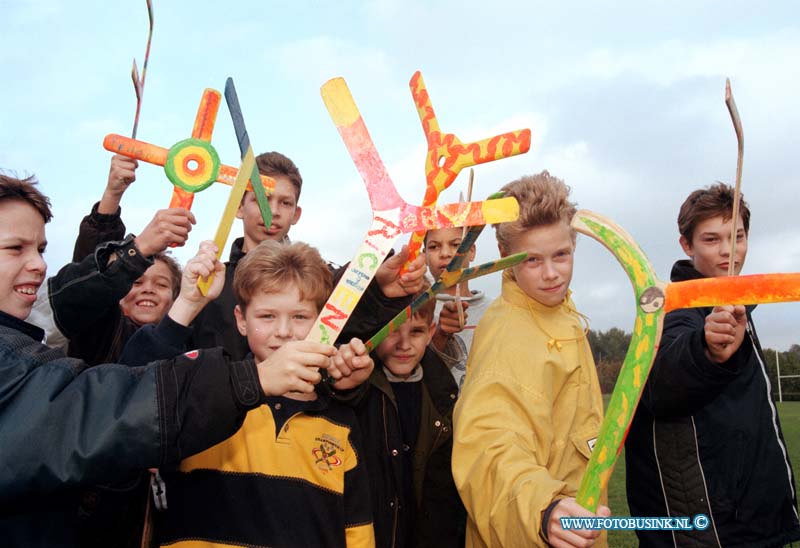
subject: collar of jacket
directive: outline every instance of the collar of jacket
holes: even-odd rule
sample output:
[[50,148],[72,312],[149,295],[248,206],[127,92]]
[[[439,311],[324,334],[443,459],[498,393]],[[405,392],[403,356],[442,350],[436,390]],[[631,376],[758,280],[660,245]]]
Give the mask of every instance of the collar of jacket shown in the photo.
[[571,321],[564,321],[567,315],[577,320],[577,325],[581,325],[581,319],[571,299],[572,292],[568,289],[565,299],[558,306],[547,306],[530,297],[524,292],[513,278],[510,269],[503,272],[501,295],[503,299],[515,307],[521,308],[530,319],[547,338],[547,347],[548,351],[555,349],[560,351],[564,343],[577,341],[585,338],[585,333]]
[[502,281],[502,297],[513,305],[532,310],[538,313],[545,314],[553,314],[557,313],[563,308],[567,308],[572,313],[574,306],[571,300],[572,290],[568,289],[567,294],[563,302],[556,306],[548,306],[543,304],[528,296],[519,286],[512,276],[511,269],[508,269],[503,272]]
[[19,319],[4,312],[0,311],[0,325],[20,331],[38,342],[43,342],[45,334],[44,330],[34,325]]
[[704,276],[695,269],[692,261],[683,259],[685,260],[679,260],[674,263],[670,275],[670,280],[674,282],[705,278]]
[[[228,264],[236,264],[247,254],[243,249],[244,241],[244,237],[239,237],[234,240],[231,245]],[[287,234],[281,242],[281,243],[290,244],[291,242]]]
[[[438,356],[427,347],[420,363],[423,370],[422,382],[437,412],[444,415],[455,405],[458,393],[458,388],[453,376]],[[396,408],[396,402],[393,391],[389,382],[383,371],[384,364],[373,351],[372,356],[375,363],[374,369],[368,382],[382,392],[392,403]]]

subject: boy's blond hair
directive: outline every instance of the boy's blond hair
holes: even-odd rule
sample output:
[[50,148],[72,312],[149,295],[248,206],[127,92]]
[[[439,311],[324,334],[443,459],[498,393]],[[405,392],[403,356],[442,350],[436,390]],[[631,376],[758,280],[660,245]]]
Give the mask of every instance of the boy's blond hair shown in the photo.
[[[569,201],[570,187],[560,179],[551,175],[546,170],[536,175],[524,176],[507,184],[501,189],[507,197],[515,197],[519,204],[519,217],[516,221],[494,225],[499,248],[504,253],[510,253],[514,242],[518,236],[527,230],[541,226],[546,226],[561,221],[567,222],[568,226],[577,210],[576,204]],[[572,235],[575,241],[575,230]]]
[[329,268],[316,249],[302,242],[287,244],[266,239],[247,253],[237,266],[233,282],[233,291],[237,301],[243,311],[257,293],[281,293],[292,285],[297,286],[301,300],[310,300],[314,302],[318,311],[322,309],[332,290],[332,278]]

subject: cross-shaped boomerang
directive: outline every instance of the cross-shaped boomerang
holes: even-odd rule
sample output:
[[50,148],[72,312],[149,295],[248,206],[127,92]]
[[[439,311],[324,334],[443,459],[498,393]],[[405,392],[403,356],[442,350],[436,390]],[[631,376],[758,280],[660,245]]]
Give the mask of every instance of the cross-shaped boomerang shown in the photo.
[[[411,79],[409,85],[428,146],[425,165],[426,189],[422,207],[430,207],[435,205],[440,194],[453,183],[463,168],[529,152],[532,132],[528,129],[520,130],[465,144],[452,133],[442,133],[420,71],[416,71]],[[425,231],[414,231],[409,242],[409,258],[401,273],[419,254],[424,241]]]
[[[219,91],[207,88],[203,93],[195,120],[191,138],[177,142],[169,149],[116,134],[110,134],[105,137],[103,145],[106,150],[132,158],[163,167],[168,178],[175,186],[169,207],[181,207],[190,210],[195,193],[202,191],[215,182],[233,185],[239,172],[236,168],[221,164],[219,157],[211,141],[221,97]],[[271,216],[264,189],[274,193],[275,182],[271,177],[260,176],[262,186],[249,184],[247,190],[254,190],[266,227]]]
[[628,233],[607,218],[586,210],[580,210],[575,215],[571,224],[576,230],[597,240],[611,251],[625,270],[632,283],[637,303],[636,318],[631,341],[603,421],[598,438],[577,493],[576,500],[583,507],[594,512],[598,506],[600,494],[607,485],[648,377],[662,333],[664,314],[681,308],[800,301],[800,273],[782,274],[762,274],[742,276],[708,278],[668,283],[659,280],[644,253]]
[[344,79],[335,78],[325,83],[321,89],[322,98],[366,186],[373,215],[372,223],[357,252],[317,319],[307,339],[327,343],[334,342],[398,235],[413,231],[511,221],[518,217],[518,203],[512,198],[453,204],[435,208],[411,206],[401,198],[378,153]]
[[[461,282],[485,275],[511,267],[526,259],[528,255],[524,252],[508,256],[473,267],[463,269],[461,268],[471,247],[486,226],[480,225],[469,228],[463,238],[454,256],[440,277],[430,288],[420,295],[408,306],[398,314],[369,340],[365,343],[368,353],[373,350],[400,326],[412,317],[414,313],[439,292]],[[503,193],[499,192],[489,196],[489,200],[501,198]]]

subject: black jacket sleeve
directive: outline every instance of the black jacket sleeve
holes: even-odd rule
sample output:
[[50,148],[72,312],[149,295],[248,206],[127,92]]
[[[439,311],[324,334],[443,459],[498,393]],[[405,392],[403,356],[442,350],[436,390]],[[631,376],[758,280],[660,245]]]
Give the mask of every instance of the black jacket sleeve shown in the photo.
[[169,315],[165,315],[158,324],[150,324],[143,326],[136,331],[127,342],[118,361],[129,366],[142,366],[153,361],[172,358],[187,351],[187,344],[192,334],[192,328],[181,325],[172,320]]
[[129,367],[117,364],[105,364],[89,368],[81,361],[70,358],[12,330],[4,329],[0,334],[0,499],[0,508],[9,509],[18,502],[66,490],[81,484],[110,483],[128,478],[136,470],[176,463],[227,438],[239,428],[247,410],[257,406],[264,400],[253,360],[229,362],[219,350],[201,351],[143,367]]
[[665,318],[662,337],[641,401],[656,418],[662,418],[692,415],[711,401],[734,379],[742,372],[749,360],[753,347],[749,337],[745,337],[741,346],[726,363],[718,364],[709,360],[705,353],[705,337],[704,333],[705,317],[711,310],[706,309],[682,309],[668,313]]
[[123,239],[125,234],[125,226],[121,219],[121,207],[113,214],[98,214],[99,201],[93,207],[89,215],[85,216],[81,222],[78,236],[75,243],[72,261],[79,262],[87,256],[93,254],[97,246],[104,242]]
[[[386,297],[383,293],[375,279],[373,278],[355,308],[337,339],[337,343],[347,343],[354,337],[365,341],[369,339],[412,302],[412,296],[394,298]],[[336,284],[346,271],[347,265],[333,271],[333,283]]]
[[[48,280],[49,296],[56,326],[66,337],[71,339],[88,330],[93,330],[94,322],[86,319],[97,319],[105,316],[111,310],[117,310],[120,301],[129,291],[135,281],[152,265],[153,261],[141,255],[135,245],[132,235],[121,241],[107,242],[98,246],[92,255],[87,256],[79,262],[66,265],[53,277]],[[108,264],[112,254],[116,256],[116,260]]]

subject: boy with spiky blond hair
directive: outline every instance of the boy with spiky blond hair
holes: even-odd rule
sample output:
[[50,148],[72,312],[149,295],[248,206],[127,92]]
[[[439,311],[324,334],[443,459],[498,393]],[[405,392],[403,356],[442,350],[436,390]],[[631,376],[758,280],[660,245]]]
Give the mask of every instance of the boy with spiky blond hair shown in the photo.
[[[559,517],[594,515],[577,504],[574,498],[602,421],[602,398],[582,315],[575,309],[570,293],[576,235],[570,224],[577,208],[569,200],[569,187],[545,171],[510,183],[501,190],[518,200],[520,210],[519,220],[495,226],[501,256],[527,251],[528,259],[503,273],[502,295],[492,303],[477,327],[467,365],[466,380],[454,414],[453,477],[469,514],[466,546],[552,546],[556,547],[606,545],[599,531],[561,529]],[[599,515],[609,515],[608,507],[600,506]]]
[[[232,288],[238,304],[235,309],[236,324],[256,360],[270,364],[282,391],[267,397],[267,403],[256,409],[233,436],[203,452],[184,460],[176,470],[162,472],[166,485],[166,509],[157,514],[156,530],[160,545],[169,547],[194,546],[201,540],[204,546],[370,546],[374,541],[366,470],[362,462],[361,439],[353,409],[333,399],[327,390],[316,390],[322,367],[339,380],[335,387],[343,389],[355,387],[369,376],[373,365],[361,340],[355,339],[340,347],[330,363],[318,362],[317,343],[305,340],[332,290],[331,272],[316,250],[304,243],[289,244],[266,240],[255,246],[238,264]],[[341,379],[342,370],[348,371],[349,377]],[[153,344],[133,341],[147,348]]]

